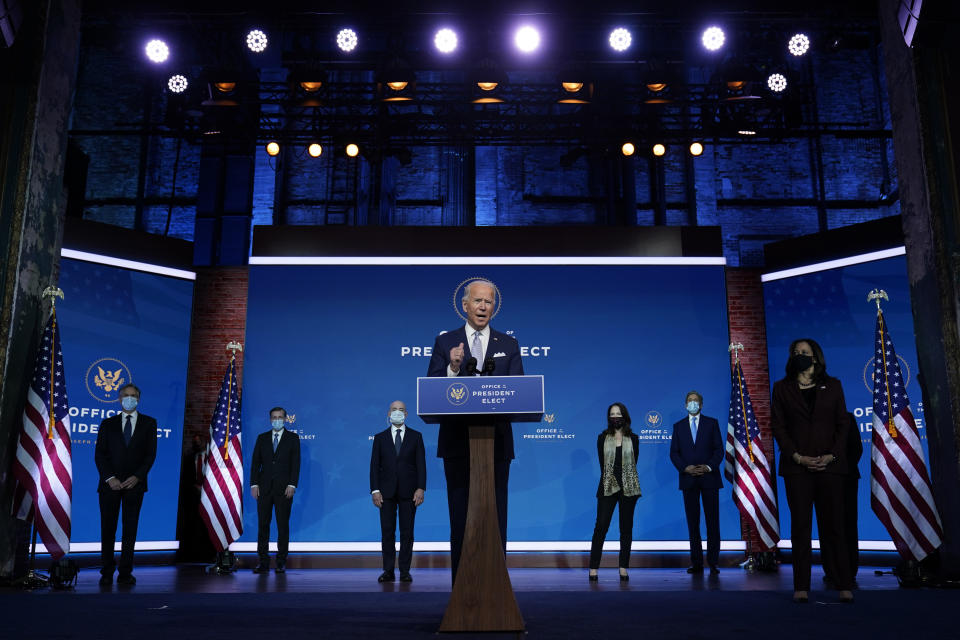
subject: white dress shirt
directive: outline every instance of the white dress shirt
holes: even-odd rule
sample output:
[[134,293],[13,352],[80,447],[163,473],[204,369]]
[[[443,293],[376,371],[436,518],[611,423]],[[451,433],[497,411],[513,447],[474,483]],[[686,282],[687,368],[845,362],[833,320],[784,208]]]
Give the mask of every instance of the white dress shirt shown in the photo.
[[[481,356],[478,360],[477,365],[478,372],[482,369],[484,360],[487,353],[490,337],[490,326],[488,325],[480,330],[480,340],[482,348]],[[464,345],[464,358],[461,364],[461,370],[464,366],[466,360],[473,356],[470,348],[474,339],[474,335],[477,330],[471,327],[468,322],[465,326],[467,341]],[[454,370],[448,365],[447,372],[448,377],[456,376],[460,374]]]

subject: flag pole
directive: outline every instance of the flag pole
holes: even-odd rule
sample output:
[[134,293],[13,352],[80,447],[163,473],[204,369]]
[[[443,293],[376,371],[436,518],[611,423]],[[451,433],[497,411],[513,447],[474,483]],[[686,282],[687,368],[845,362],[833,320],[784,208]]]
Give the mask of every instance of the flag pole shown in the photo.
[[[749,572],[754,571],[756,565],[754,556],[750,548],[751,544],[752,531],[749,520],[744,521],[741,513],[742,523],[746,529],[745,549],[746,559],[740,566],[745,570]],[[728,352],[733,354],[734,358],[734,372],[739,366],[739,353],[744,350],[744,345],[739,342],[731,342],[728,348]],[[746,415],[743,405],[742,385],[740,383],[740,375],[737,375],[738,389],[741,405],[741,410],[744,416]],[[751,459],[752,461],[752,447],[750,448]]]
[[[232,393],[233,378],[235,367],[235,361],[236,351],[243,351],[242,344],[236,341],[232,341],[227,344],[226,349],[231,351],[231,357],[229,373],[228,396]],[[232,407],[229,401],[227,407],[226,432],[224,443],[224,460],[229,460],[230,424],[230,414]]]
[[[881,338],[887,333],[881,306],[881,299],[889,301],[889,297],[885,291],[881,289],[873,289],[867,296],[868,302],[873,300],[876,304],[878,321],[880,326]],[[883,365],[887,408],[892,407],[889,386],[889,379],[887,374],[888,366],[886,358],[886,350],[881,346],[881,354]],[[891,438],[897,438],[898,436],[893,417],[888,409],[887,424],[888,432]]]

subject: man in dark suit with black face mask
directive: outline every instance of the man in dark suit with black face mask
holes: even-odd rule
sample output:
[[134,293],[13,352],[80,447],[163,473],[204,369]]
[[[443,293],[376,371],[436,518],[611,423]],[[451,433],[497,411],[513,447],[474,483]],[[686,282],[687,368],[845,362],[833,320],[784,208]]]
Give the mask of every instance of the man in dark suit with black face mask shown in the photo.
[[[119,390],[122,411],[100,423],[95,448],[95,460],[100,480],[98,488],[101,519],[101,587],[112,584],[114,569],[118,570],[117,584],[132,585],[137,581],[132,573],[134,551],[140,511],[147,486],[147,475],[155,460],[157,445],[157,423],[155,419],[138,411],[140,389],[132,384],[127,384]],[[114,553],[116,530],[122,509],[122,540],[119,567],[115,563]]]

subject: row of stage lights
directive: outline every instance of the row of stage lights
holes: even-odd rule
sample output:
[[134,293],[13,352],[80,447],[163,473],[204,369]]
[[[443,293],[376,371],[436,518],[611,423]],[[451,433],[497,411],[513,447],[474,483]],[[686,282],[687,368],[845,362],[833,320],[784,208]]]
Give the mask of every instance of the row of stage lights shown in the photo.
[[[272,157],[278,156],[282,150],[279,141],[271,140],[264,147],[265,152]],[[636,155],[637,147],[635,143],[628,141],[622,144],[620,150],[623,157],[630,157]],[[319,158],[323,152],[323,146],[316,141],[307,146],[307,154],[314,158]],[[704,147],[702,143],[698,141],[691,142],[687,149],[691,156],[697,157],[703,154]],[[350,143],[344,146],[344,154],[351,158],[356,158],[361,153],[358,144]],[[650,153],[657,158],[666,155],[667,147],[664,143],[655,143],[650,148]],[[754,131],[740,131],[740,135],[754,135]]]
[[[540,31],[530,25],[523,25],[514,32],[513,44],[522,54],[533,54],[541,45]],[[434,37],[434,46],[441,54],[451,54],[455,52],[460,41],[455,30],[445,27],[438,30]],[[720,26],[710,26],[703,30],[700,43],[708,52],[719,52],[726,42],[726,34]],[[608,39],[609,46],[618,53],[626,52],[633,45],[634,39],[632,32],[624,27],[617,27],[610,32]],[[152,39],[145,45],[145,52],[148,59],[156,64],[163,64],[170,59],[170,48],[162,39]],[[798,32],[790,37],[786,45],[788,53],[796,57],[801,57],[809,51],[811,43],[809,36]],[[267,48],[270,39],[263,30],[253,28],[246,36],[246,45],[252,53],[263,53]],[[360,39],[353,29],[343,28],[336,35],[336,42],[341,51],[348,54],[356,50]],[[787,79],[782,73],[772,73],[766,79],[767,86],[773,93],[781,93],[787,89]],[[185,76],[177,73],[168,79],[168,89],[174,93],[182,93],[188,88],[189,82]]]

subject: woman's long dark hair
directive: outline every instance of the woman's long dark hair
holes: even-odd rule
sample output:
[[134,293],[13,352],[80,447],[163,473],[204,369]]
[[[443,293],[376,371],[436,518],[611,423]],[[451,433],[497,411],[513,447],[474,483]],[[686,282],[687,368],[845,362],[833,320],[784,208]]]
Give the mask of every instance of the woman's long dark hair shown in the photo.
[[817,362],[814,365],[813,381],[820,382],[827,376],[826,364],[822,349],[816,341],[808,338],[794,339],[789,346],[788,359],[785,369],[785,379],[796,378],[796,373],[790,370],[790,359],[794,354],[794,350],[799,343],[806,342],[811,348],[814,357]]
[[[606,417],[609,418],[610,411],[614,406],[619,407],[620,411],[625,423],[621,433],[625,436],[629,436],[632,434],[631,425],[631,420],[629,412],[624,404],[620,402],[615,402],[609,406],[606,412]],[[606,435],[614,435],[616,430],[614,428],[610,427],[608,422],[608,426],[605,431]]]

